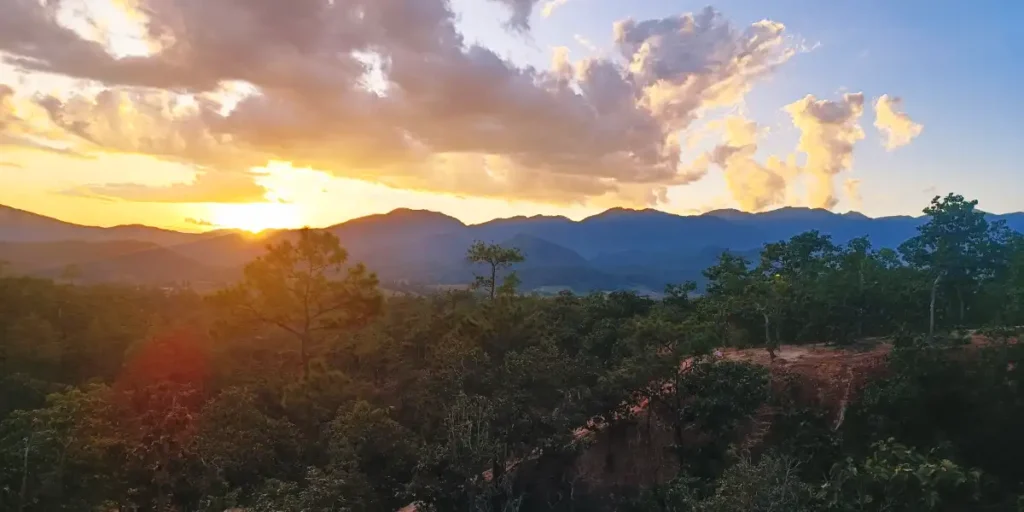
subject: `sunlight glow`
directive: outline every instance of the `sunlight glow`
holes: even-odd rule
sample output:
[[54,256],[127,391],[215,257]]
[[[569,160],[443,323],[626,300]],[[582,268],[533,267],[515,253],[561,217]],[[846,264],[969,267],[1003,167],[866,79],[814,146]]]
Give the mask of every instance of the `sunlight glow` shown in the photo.
[[86,38],[104,45],[107,51],[112,55],[119,58],[150,55],[159,51],[159,43],[147,37],[146,18],[132,0],[67,0],[60,5],[57,15],[58,22]]
[[285,203],[250,203],[248,204],[218,204],[210,206],[210,215],[211,223],[218,228],[227,229],[238,229],[256,233],[272,229],[281,229],[298,228],[304,226],[301,212],[297,205]]

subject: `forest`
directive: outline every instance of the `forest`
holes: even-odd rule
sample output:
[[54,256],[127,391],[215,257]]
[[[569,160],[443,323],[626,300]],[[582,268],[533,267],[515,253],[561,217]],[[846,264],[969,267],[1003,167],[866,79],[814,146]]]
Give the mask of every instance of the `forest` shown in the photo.
[[[1024,321],[1024,236],[985,216],[974,201],[952,194],[934,199],[916,236],[895,249],[874,249],[866,237],[841,245],[815,230],[764,247],[756,260],[725,253],[704,274],[707,285],[669,284],[662,300],[627,292],[542,297],[519,292],[515,268],[525,258],[517,248],[478,242],[466,254],[479,271],[471,288],[420,295],[383,293],[370,262],[351,261],[342,241],[326,231],[308,230],[273,244],[247,267],[239,283],[215,293],[76,283],[73,275],[51,280],[0,273],[0,510],[27,512],[73,511],[452,512],[987,511],[1024,511],[1024,371],[1018,363],[1024,350],[1016,341]],[[848,393],[834,401],[820,383],[788,368],[783,352],[795,347],[824,351],[841,361],[879,353],[879,364],[849,378]]]

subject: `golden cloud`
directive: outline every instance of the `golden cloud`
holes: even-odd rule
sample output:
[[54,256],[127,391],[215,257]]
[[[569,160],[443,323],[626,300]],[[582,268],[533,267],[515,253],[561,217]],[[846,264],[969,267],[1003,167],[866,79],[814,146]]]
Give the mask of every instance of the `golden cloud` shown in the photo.
[[882,95],[875,104],[876,119],[874,124],[883,136],[884,146],[890,151],[906,145],[923,132],[923,125],[914,122],[902,109],[902,102],[901,98]]
[[[654,20],[625,20],[614,25],[614,45],[622,59],[591,58],[571,63],[565,50],[557,50],[551,70],[518,66],[485,47],[467,43],[456,28],[454,14],[445,0],[220,0],[132,0],[130,10],[147,14],[132,18],[152,40],[151,54],[121,56],[59,23],[51,5],[28,0],[15,0],[0,21],[0,51],[7,63],[24,71],[53,73],[102,85],[70,94],[37,97],[36,133],[87,154],[102,151],[146,154],[194,166],[202,176],[194,184],[148,190],[120,184],[92,188],[89,192],[132,200],[209,199],[237,200],[262,193],[248,170],[276,160],[394,187],[453,194],[576,204],[613,200],[632,206],[651,206],[666,202],[668,187],[698,180],[712,163],[725,168],[730,188],[745,208],[760,209],[785,201],[785,183],[795,171],[790,157],[754,161],[757,143],[728,137],[716,160],[707,155],[693,165],[682,164],[679,135],[711,107],[738,105],[752,88],[795,55],[781,22],[761,21],[738,28],[713,9]],[[840,152],[807,150],[853,137],[853,133],[813,128],[797,108],[810,173],[823,176],[850,167]],[[540,0],[494,0],[510,8],[509,24],[523,31]],[[249,93],[233,98],[222,93],[227,84],[244,84]],[[816,204],[833,205],[831,189],[822,182]],[[222,193],[222,186],[242,193]]]
[[803,170],[811,178],[809,203],[811,207],[833,209],[838,202],[834,181],[836,176],[851,168],[853,164],[853,151],[855,143],[864,138],[864,133],[858,122],[863,113],[864,97],[863,93],[847,93],[838,101],[818,100],[811,94],[783,108],[791,117],[794,125],[802,131],[797,150],[806,155],[806,163]]

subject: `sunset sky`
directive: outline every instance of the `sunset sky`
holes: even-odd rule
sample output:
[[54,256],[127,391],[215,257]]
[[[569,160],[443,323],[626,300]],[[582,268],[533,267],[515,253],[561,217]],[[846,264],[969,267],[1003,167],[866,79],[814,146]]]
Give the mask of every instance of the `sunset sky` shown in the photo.
[[1024,36],[1019,23],[1024,3],[1000,2],[998,11],[960,1],[809,2],[805,0],[694,2],[675,0],[180,0],[0,0],[0,203],[83,224],[109,225],[139,223],[184,230],[320,226],[403,207],[441,211],[471,223],[515,215],[558,214],[579,218],[616,206],[694,214],[721,207],[758,211],[787,206],[812,206],[872,215],[917,214],[933,195],[953,191],[981,200],[981,208],[997,213],[1024,210],[1019,160],[1024,104],[1019,89],[1024,73]]

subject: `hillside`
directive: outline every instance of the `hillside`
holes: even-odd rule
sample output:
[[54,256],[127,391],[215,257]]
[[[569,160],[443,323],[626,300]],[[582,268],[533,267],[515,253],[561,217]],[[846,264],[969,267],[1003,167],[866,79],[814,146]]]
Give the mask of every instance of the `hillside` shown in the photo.
[[78,241],[27,243],[0,243],[0,259],[6,263],[6,272],[58,279],[70,279],[82,282],[122,282],[144,284],[167,284],[188,282],[203,285],[214,283],[224,283],[237,276],[229,276],[222,270],[207,266],[167,248],[151,243],[132,240],[90,242]]
[[[703,280],[701,271],[714,263],[723,250],[750,257],[766,243],[778,241],[812,229],[833,237],[834,242],[841,243],[866,235],[875,247],[895,247],[913,235],[923,219],[908,216],[871,218],[858,213],[837,214],[821,209],[787,208],[761,213],[718,210],[695,216],[681,216],[655,210],[634,210],[615,208],[579,221],[549,216],[517,217],[470,225],[438,212],[404,209],[356,219],[325,228],[339,237],[353,260],[367,263],[385,283],[408,283],[425,285],[469,283],[474,271],[464,260],[465,251],[474,240],[517,246],[529,257],[519,272],[526,289],[571,289],[577,291],[628,289],[658,292],[668,283]],[[261,253],[267,243],[290,233],[286,230],[255,236],[238,232],[182,233],[137,225],[106,228],[83,226],[7,207],[0,207],[0,238],[16,261],[21,257],[9,244],[77,241],[82,242],[143,242],[151,245],[135,247],[130,259],[100,263],[102,259],[121,255],[116,245],[86,249],[91,264],[82,269],[89,279],[100,280],[130,276],[134,279],[189,280],[212,274],[219,277],[236,275],[241,267]],[[22,249],[42,261],[55,261],[55,267],[80,262],[62,253],[61,246],[34,245]],[[1015,230],[1024,232],[1024,213],[988,217],[1004,221]],[[119,265],[160,271],[113,270]],[[41,269],[33,263],[34,273]]]
[[172,245],[214,235],[210,233],[201,234],[187,233],[141,225],[124,225],[105,228],[71,223],[6,206],[0,204],[0,242],[47,242],[72,240],[86,241],[132,240],[163,245]]

